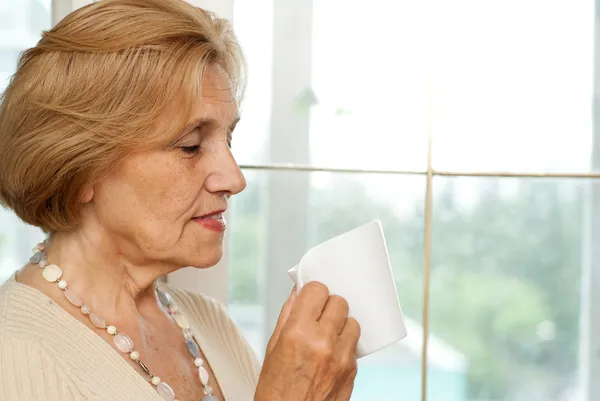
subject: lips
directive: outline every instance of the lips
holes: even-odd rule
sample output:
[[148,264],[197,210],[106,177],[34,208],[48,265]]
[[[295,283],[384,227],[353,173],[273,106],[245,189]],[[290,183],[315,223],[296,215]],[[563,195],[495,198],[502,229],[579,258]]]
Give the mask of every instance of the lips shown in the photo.
[[223,213],[215,213],[217,214],[206,215],[208,216],[195,217],[195,219],[209,219],[218,220],[223,218]]
[[225,210],[219,210],[221,211],[216,211],[209,214],[193,218],[192,220],[208,230],[222,233],[226,228],[226,223],[223,214]]
[[193,217],[194,220],[205,219],[209,219],[218,220],[223,218],[223,212],[224,214],[225,210],[217,210],[219,211],[212,212],[208,214],[200,216]]

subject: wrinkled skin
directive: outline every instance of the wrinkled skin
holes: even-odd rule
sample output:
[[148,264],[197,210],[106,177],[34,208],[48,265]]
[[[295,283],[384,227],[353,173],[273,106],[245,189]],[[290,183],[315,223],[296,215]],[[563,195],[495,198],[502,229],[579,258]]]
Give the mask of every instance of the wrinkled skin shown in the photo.
[[297,296],[295,288],[282,310],[274,332],[269,342],[254,401],[349,401],[357,372],[356,348],[360,333],[360,327],[356,320],[348,317],[348,305],[345,299],[334,295],[330,296],[327,287],[320,283],[312,282],[304,286]]

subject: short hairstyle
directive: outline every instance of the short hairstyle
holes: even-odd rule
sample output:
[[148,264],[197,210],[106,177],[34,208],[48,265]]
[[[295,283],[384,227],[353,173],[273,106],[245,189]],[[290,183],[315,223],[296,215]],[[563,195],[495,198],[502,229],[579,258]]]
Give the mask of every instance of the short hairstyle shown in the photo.
[[21,53],[16,71],[0,100],[0,203],[11,209],[24,221],[48,232],[72,229],[78,224],[81,206],[80,200],[85,186],[102,178],[133,149],[150,149],[168,145],[189,121],[193,108],[199,104],[203,77],[208,67],[218,65],[228,76],[235,98],[239,102],[243,92],[245,64],[241,50],[228,21],[182,0],[102,0],[72,12],[50,30],[43,33],[37,45]]

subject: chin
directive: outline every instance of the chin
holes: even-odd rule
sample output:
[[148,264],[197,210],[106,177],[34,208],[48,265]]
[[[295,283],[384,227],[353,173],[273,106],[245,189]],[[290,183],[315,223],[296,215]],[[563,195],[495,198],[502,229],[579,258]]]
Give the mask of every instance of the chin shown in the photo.
[[223,249],[221,248],[219,249],[211,250],[207,252],[204,252],[196,258],[189,260],[186,266],[194,267],[200,269],[205,268],[209,268],[214,266],[222,259],[223,255]]
[[[208,268],[214,266],[222,259],[224,252],[224,234],[210,232],[199,235],[195,232],[187,232],[180,238],[170,246],[171,250],[171,259],[176,265],[189,267],[204,268]],[[198,226],[197,222],[192,225]]]

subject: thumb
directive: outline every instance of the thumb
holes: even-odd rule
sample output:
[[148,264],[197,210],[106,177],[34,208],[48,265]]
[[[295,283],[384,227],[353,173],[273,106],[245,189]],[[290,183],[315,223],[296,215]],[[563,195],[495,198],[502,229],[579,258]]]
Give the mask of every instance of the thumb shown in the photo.
[[273,348],[278,341],[280,335],[289,317],[297,296],[296,293],[296,286],[294,286],[287,300],[284,304],[282,308],[279,316],[272,336],[271,337],[267,346],[267,353],[269,353]]

